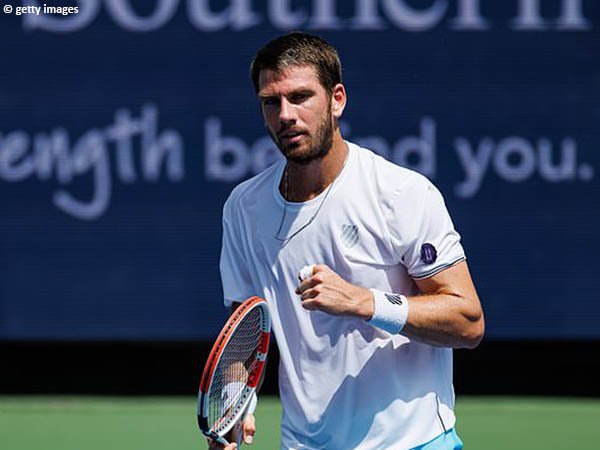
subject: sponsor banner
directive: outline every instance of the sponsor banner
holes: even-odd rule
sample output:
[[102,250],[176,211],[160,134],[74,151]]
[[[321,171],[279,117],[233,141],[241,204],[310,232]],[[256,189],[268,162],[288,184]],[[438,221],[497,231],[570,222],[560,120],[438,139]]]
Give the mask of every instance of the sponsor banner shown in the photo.
[[480,0],[366,0],[346,1],[158,0],[149,2],[85,0],[66,2],[6,1],[0,16],[1,60],[0,101],[0,339],[192,339],[213,337],[225,319],[218,269],[221,207],[234,185],[266,168],[281,157],[265,131],[247,71],[255,51],[271,37],[295,28],[318,33],[333,43],[341,54],[349,102],[341,124],[344,137],[429,177],[441,189],[467,252],[468,261],[486,311],[489,338],[600,338],[600,306],[589,293],[600,289],[594,241],[600,226],[600,95],[598,54],[600,3],[582,0],[513,0],[499,3]]

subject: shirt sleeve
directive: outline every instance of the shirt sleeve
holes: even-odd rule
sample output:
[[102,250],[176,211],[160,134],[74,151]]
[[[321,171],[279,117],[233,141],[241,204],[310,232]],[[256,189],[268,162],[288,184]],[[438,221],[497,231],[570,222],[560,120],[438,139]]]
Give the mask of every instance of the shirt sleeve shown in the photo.
[[234,302],[241,302],[253,295],[253,288],[243,250],[243,243],[240,235],[237,231],[240,224],[235,221],[237,216],[232,209],[231,202],[227,201],[223,211],[223,225],[222,246],[220,260],[220,271],[224,297],[224,303],[227,308]]
[[464,251],[460,241],[460,235],[455,229],[442,196],[438,189],[427,179],[419,176],[418,183],[413,187],[405,191],[397,200],[397,207],[402,209],[396,211],[398,228],[396,232],[400,242],[401,263],[406,267],[410,276],[415,279],[421,279],[430,277],[466,259]]

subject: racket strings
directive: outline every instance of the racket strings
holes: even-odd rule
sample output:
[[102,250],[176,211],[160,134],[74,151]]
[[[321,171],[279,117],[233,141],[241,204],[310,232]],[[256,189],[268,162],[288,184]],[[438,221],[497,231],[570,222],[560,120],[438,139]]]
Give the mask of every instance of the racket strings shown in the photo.
[[254,308],[241,321],[230,338],[216,367],[210,389],[208,415],[209,422],[214,430],[228,416],[233,413],[238,402],[245,389],[250,375],[258,364],[256,359],[258,347],[262,337],[263,313],[261,308]]

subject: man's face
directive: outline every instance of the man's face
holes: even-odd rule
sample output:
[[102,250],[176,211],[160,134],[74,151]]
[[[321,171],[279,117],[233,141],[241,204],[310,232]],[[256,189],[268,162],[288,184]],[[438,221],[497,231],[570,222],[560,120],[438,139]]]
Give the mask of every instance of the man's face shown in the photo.
[[287,159],[302,164],[306,164],[327,154],[331,147],[333,140],[334,122],[331,105],[331,94],[327,93],[319,81],[314,68],[307,66],[289,67],[280,74],[268,69],[260,72],[258,95],[261,103],[261,107],[267,128],[275,143]]

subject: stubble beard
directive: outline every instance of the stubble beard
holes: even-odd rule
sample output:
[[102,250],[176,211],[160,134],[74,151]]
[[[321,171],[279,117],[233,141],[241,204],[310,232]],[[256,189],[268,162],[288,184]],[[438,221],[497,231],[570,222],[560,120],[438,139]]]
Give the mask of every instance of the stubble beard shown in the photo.
[[277,137],[269,130],[271,137],[279,149],[288,161],[303,165],[306,165],[313,161],[324,158],[329,152],[333,144],[333,138],[334,128],[331,116],[331,106],[329,106],[326,114],[313,136],[307,136],[303,139],[309,139],[308,145],[308,149],[299,153],[293,152],[301,144],[295,143],[287,145],[283,145]]

